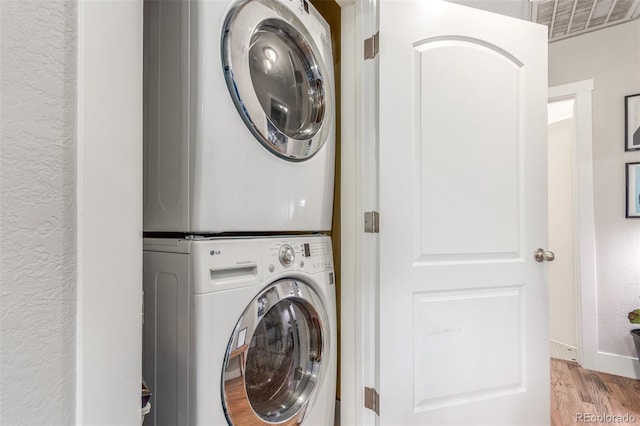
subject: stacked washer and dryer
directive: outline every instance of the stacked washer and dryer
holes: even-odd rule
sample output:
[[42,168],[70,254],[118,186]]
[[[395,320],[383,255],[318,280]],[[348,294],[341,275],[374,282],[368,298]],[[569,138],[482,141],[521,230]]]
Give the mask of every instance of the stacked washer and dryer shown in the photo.
[[146,0],[145,7],[146,120],[144,152],[144,299],[143,374],[154,396],[153,410],[145,417],[145,425],[333,425],[337,358],[335,282],[330,238],[320,232],[330,230],[333,205],[335,130],[333,62],[329,26],[307,0]]

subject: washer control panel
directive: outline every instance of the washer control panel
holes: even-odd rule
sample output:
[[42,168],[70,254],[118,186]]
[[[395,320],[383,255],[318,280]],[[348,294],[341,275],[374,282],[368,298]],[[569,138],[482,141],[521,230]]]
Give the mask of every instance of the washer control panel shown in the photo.
[[230,238],[195,236],[187,240],[159,239],[145,239],[145,250],[186,254],[197,277],[193,281],[194,285],[190,292],[200,294],[250,286],[256,284],[263,283],[276,277],[282,278],[287,276],[298,277],[307,274],[323,276],[322,283],[325,279],[332,286],[335,282],[331,240],[327,235],[292,235],[280,237],[252,238]]
[[331,241],[328,237],[311,237],[303,238],[297,237],[271,245],[270,250],[270,259],[266,266],[269,273],[275,273],[287,270],[294,270],[305,271],[309,273],[314,273],[333,269],[333,265]]

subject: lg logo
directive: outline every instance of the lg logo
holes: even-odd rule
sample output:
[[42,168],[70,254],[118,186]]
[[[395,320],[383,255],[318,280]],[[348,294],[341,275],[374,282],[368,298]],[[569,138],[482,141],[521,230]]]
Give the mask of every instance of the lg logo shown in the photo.
[[210,253],[211,256],[218,255],[222,254],[220,250],[211,250]]

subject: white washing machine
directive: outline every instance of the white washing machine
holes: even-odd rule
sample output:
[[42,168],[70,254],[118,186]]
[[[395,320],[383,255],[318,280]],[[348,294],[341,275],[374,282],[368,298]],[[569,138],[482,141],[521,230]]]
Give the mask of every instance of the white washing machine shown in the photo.
[[153,394],[152,410],[145,419],[145,425],[292,425],[333,426],[336,389],[336,315],[334,277],[330,237],[316,235],[266,238],[224,239],[146,239],[144,255],[144,307],[143,374]]
[[144,225],[147,232],[221,233],[230,232],[322,231],[331,229],[334,178],[335,124],[333,61],[329,25],[307,0],[190,0],[147,0],[145,12],[146,45],[144,177]]

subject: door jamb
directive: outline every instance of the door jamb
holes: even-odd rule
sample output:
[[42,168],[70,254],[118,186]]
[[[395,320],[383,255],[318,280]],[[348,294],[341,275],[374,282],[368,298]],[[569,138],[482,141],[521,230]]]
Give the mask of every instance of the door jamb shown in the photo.
[[376,0],[335,0],[341,8],[342,39],[341,44],[342,111],[341,186],[341,281],[341,400],[341,424],[373,425],[378,423],[377,416],[364,407],[364,386],[377,388],[377,278],[378,234],[364,234],[364,211],[377,209],[377,154],[377,61],[365,63],[363,55],[363,41],[374,33],[378,22]]
[[597,324],[597,301],[596,272],[594,201],[593,189],[592,126],[592,92],[594,87],[593,80],[584,80],[577,82],[549,88],[548,100],[552,101],[572,98],[575,102],[575,142],[572,147],[572,153],[574,166],[573,177],[573,189],[575,196],[573,208],[574,222],[574,245],[576,249],[576,270],[577,292],[576,303],[577,362],[586,369],[596,369],[598,349]]

